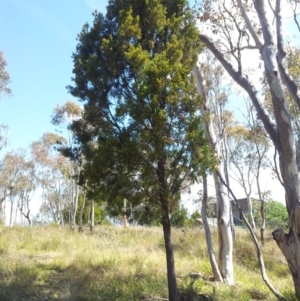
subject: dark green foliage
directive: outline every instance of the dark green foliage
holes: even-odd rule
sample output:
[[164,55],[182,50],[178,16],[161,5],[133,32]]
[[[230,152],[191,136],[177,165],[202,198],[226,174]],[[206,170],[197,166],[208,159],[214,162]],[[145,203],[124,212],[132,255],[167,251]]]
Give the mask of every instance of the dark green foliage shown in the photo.
[[158,170],[163,167],[164,171],[165,191],[168,202],[178,202],[182,188],[196,181],[200,174],[211,167],[214,162],[203,135],[199,110],[202,101],[196,93],[194,82],[190,73],[200,49],[197,30],[190,12],[185,9],[187,1],[119,1],[109,1],[107,16],[95,12],[93,26],[85,25],[78,37],[77,49],[73,56],[74,62],[74,85],[69,87],[70,93],[84,102],[83,118],[73,122],[72,128],[88,162],[84,167],[86,177],[91,185],[102,192],[106,201],[114,203],[108,207],[112,214],[121,213],[124,197],[134,206],[150,201],[151,206],[159,204],[160,187]]

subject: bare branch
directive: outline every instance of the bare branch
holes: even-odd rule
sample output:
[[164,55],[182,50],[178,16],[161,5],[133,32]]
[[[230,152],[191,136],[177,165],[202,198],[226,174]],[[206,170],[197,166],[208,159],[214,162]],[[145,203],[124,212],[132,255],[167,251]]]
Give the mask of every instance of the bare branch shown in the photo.
[[237,0],[238,6],[244,19],[246,23],[247,28],[249,29],[250,33],[253,38],[258,49],[260,49],[262,48],[262,44],[252,25],[250,20],[246,12],[244,5],[243,5],[241,0]]
[[286,52],[284,48],[284,42],[282,31],[282,25],[281,8],[280,6],[281,2],[280,0],[276,0],[276,4],[275,15],[276,19],[277,35],[277,43],[278,51],[277,60],[279,68],[280,73],[284,83],[288,91],[293,99],[297,104],[299,109],[300,109],[300,95],[298,87],[291,75],[289,73],[288,69],[286,65]]
[[278,142],[278,137],[276,128],[275,124],[271,121],[270,117],[264,108],[258,97],[258,92],[252,84],[241,74],[237,72],[228,60],[226,60],[223,54],[218,50],[213,42],[205,35],[199,34],[200,39],[215,56],[235,82],[243,88],[247,92],[253,103],[263,123],[275,146],[279,147]]

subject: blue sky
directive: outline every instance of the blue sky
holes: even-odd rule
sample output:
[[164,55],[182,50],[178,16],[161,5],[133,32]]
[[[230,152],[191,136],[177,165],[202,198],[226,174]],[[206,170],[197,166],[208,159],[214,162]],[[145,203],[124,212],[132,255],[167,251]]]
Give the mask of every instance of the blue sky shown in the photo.
[[77,101],[67,91],[66,86],[71,83],[73,64],[71,56],[75,50],[77,42],[76,37],[80,32],[83,25],[87,22],[91,24],[93,20],[92,12],[96,9],[101,12],[105,13],[108,0],[64,0],[60,1],[46,0],[0,0],[0,48],[7,62],[7,70],[11,78],[10,87],[13,91],[13,95],[0,100],[0,124],[7,124],[9,128],[9,134],[10,146],[4,150],[23,148],[27,148],[31,142],[37,140],[46,132],[53,132],[56,128],[50,124],[50,115],[57,104],[63,105],[67,100]]

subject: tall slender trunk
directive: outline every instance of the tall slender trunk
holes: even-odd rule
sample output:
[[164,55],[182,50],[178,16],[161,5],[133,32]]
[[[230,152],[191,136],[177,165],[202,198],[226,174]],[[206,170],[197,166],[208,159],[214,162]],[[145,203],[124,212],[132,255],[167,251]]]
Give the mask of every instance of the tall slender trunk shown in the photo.
[[95,223],[94,221],[95,215],[95,209],[94,211],[95,205],[94,200],[92,200],[91,205],[91,215],[90,219],[91,217],[90,231],[92,232],[94,228],[95,224],[94,226]]
[[252,200],[250,196],[250,194],[248,194],[246,195],[248,207],[249,208],[249,212],[250,222],[252,227],[255,232],[256,230],[256,226],[253,214],[253,207]]
[[126,228],[128,227],[128,224],[126,210],[127,212],[126,203],[126,199],[124,199],[124,208],[123,223],[123,227]]
[[83,225],[82,227],[83,221],[83,215],[85,206],[86,196],[86,191],[84,188],[83,196],[83,200],[80,212],[80,220],[79,227],[79,231],[83,231]]
[[[221,182],[216,172],[214,174],[214,179],[217,201],[217,218],[218,226],[219,248],[218,264],[225,283],[232,285],[234,284],[233,255],[233,239],[231,229],[230,213],[231,209],[230,201],[224,189],[224,186]],[[221,170],[217,171],[221,174]]]
[[171,224],[169,214],[170,216],[169,210],[169,206],[167,185],[165,175],[165,159],[162,158],[158,160],[157,174],[160,187],[160,202],[162,210],[162,221],[164,238],[166,254],[167,272],[168,281],[169,301],[176,301],[178,297],[177,281],[176,278],[174,257],[174,253],[171,235]]
[[259,180],[259,171],[260,165],[259,163],[258,172],[256,178],[257,184],[258,194],[260,202],[260,210],[261,220],[260,233],[260,237],[262,246],[264,246],[265,241],[264,237],[264,233],[266,222],[264,207],[265,201],[264,203],[264,198],[262,197]]
[[[223,184],[218,177],[216,171],[214,174],[214,181],[217,200],[217,213],[218,227],[219,249],[218,259],[219,269],[220,270],[224,281],[230,285],[234,284],[233,252],[233,240],[231,224],[231,204],[225,188]],[[209,101],[200,68],[195,65],[193,72],[195,74],[198,92],[204,98],[202,112],[206,119],[205,130],[213,153],[216,153],[217,157],[221,157],[221,151],[216,138],[211,119],[209,116],[210,112],[209,107]],[[223,175],[222,161],[220,162],[218,167],[216,168],[219,173]]]
[[223,278],[218,267],[215,257],[212,243],[210,229],[207,220],[206,212],[208,196],[207,191],[207,178],[205,174],[203,177],[203,196],[201,212],[203,224],[205,229],[206,241],[208,250],[209,258],[213,274],[214,274],[214,280],[219,282],[223,282]]
[[168,202],[169,201],[166,200],[162,201],[162,207],[163,211],[162,220],[163,229],[166,255],[167,269],[168,285],[169,297],[169,301],[176,301],[178,296],[177,282],[176,278],[175,269],[174,254],[172,241],[171,236],[171,225],[169,215]]
[[7,201],[5,197],[3,208],[3,215],[4,225],[6,225],[7,224],[6,219],[7,214],[6,213],[6,209]]
[[14,203],[11,199],[11,203],[10,218],[10,223],[9,224],[11,228],[13,224],[13,205]]
[[18,224],[17,223],[18,211],[18,206],[17,202],[15,208],[14,221],[14,225]]
[[[228,168],[228,156],[227,139],[227,135],[225,131],[225,124],[222,125],[223,128],[222,133],[223,133],[223,137],[222,141],[221,150],[223,162],[223,167],[225,178],[226,183],[230,188],[230,182]],[[234,241],[236,237],[235,228],[235,227],[232,210],[232,202],[230,202],[230,220],[232,235]],[[229,196],[230,194],[229,189],[227,189],[227,195]]]
[[71,226],[73,230],[75,230],[76,224],[76,216],[78,207],[79,191],[79,185],[77,184],[75,178],[73,181],[73,188],[75,191],[75,193],[73,193],[72,205],[71,222]]

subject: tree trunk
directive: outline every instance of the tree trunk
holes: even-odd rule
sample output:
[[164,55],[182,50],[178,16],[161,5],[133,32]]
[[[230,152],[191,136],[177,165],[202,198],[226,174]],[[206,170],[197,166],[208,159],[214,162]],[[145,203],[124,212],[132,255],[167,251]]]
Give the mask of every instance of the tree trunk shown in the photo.
[[230,212],[231,208],[229,198],[225,192],[224,187],[216,173],[214,173],[214,180],[216,192],[217,202],[217,218],[218,226],[219,248],[219,255],[218,257],[219,261],[218,265],[223,277],[225,283],[232,285],[234,284],[233,254],[233,241],[231,229],[230,216]]
[[14,203],[11,199],[11,203],[10,218],[10,223],[9,224],[11,228],[13,225],[13,205]]
[[207,202],[208,198],[207,191],[207,179],[205,174],[203,177],[203,196],[201,212],[203,224],[205,229],[206,241],[208,250],[209,258],[211,266],[214,276],[214,281],[223,282],[223,278],[218,267],[214,254],[213,247],[211,239],[211,235],[209,226],[207,221],[206,212]]
[[172,241],[171,236],[171,225],[169,215],[168,202],[166,199],[162,204],[163,213],[162,217],[162,221],[164,237],[165,246],[166,254],[167,269],[168,285],[169,297],[169,301],[176,301],[178,296],[177,282],[176,277],[175,271],[174,254]]
[[[222,182],[218,178],[217,174],[214,172],[214,179],[217,201],[217,211],[218,229],[219,245],[218,264],[224,281],[230,285],[234,285],[233,251],[233,240],[231,226],[231,206],[229,198],[225,190],[226,190]],[[206,134],[210,142],[210,145],[213,153],[216,153],[217,157],[221,156],[220,149],[216,139],[215,134],[211,120],[209,117],[210,112],[208,100],[206,93],[200,68],[195,65],[193,72],[196,78],[196,81],[198,92],[203,98],[203,104],[202,113],[207,120],[205,126]],[[222,163],[220,162],[217,168],[219,173],[223,174],[223,168],[221,167]]]
[[80,216],[79,231],[83,231],[83,216],[85,204],[86,198],[86,192],[84,188],[83,198],[82,207],[81,206]]
[[76,217],[78,205],[79,193],[79,186],[76,182],[76,180],[73,180],[73,185],[76,186],[72,188],[75,189],[75,196],[73,193],[73,202],[71,220],[71,226],[73,230],[75,230],[76,224]]
[[94,205],[94,200],[92,200],[91,205],[91,218],[90,231],[92,232],[94,228],[94,216],[95,214],[94,211],[95,213],[94,209],[95,203]]
[[[287,235],[282,229],[277,229],[272,233],[273,237],[286,259],[293,279],[295,291],[296,296],[299,301],[300,299],[300,245],[298,237],[295,234],[291,228]],[[298,212],[300,209],[300,207],[297,207]]]
[[253,215],[253,206],[252,201],[250,195],[251,194],[247,194],[246,196],[247,200],[247,202],[249,210],[250,223],[253,230],[256,231],[256,226],[255,221]]
[[6,218],[7,217],[6,210],[7,201],[5,197],[3,208],[3,215],[4,225],[7,225]]
[[123,222],[123,227],[126,228],[128,227],[128,222],[126,212],[127,211],[126,204],[126,199],[124,199],[124,207],[123,211],[124,209]]
[[171,226],[169,209],[168,190],[166,181],[165,170],[165,158],[159,158],[156,171],[159,184],[159,199],[162,211],[162,221],[164,238],[166,254],[167,271],[168,283],[169,301],[177,301],[178,295],[177,283],[175,270],[174,255],[172,240],[171,235]]
[[14,220],[13,224],[16,225],[17,225],[17,221],[18,209],[18,204],[16,203],[15,209]]
[[261,223],[260,233],[261,243],[263,247],[265,242],[264,237],[264,233],[266,222],[264,208],[264,199],[262,196],[260,187],[259,178],[260,172],[259,174],[260,167],[260,163],[258,167],[258,172],[256,177],[258,193],[259,198],[261,206],[260,205]]

